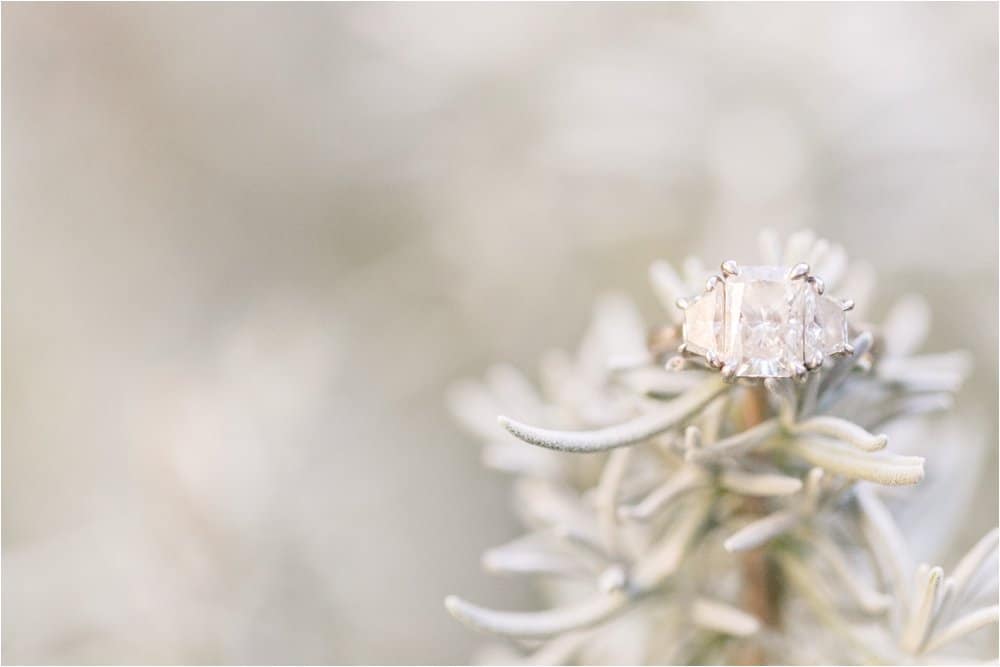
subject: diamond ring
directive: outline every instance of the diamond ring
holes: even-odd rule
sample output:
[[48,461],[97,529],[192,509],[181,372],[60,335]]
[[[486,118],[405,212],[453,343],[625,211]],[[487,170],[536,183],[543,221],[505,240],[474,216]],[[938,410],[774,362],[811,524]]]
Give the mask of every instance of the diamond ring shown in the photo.
[[846,312],[854,306],[852,301],[841,301],[824,294],[824,284],[820,278],[811,274],[808,264],[800,263],[790,268],[775,266],[740,266],[730,260],[721,264],[721,275],[709,277],[703,294],[691,299],[679,299],[676,305],[684,311],[682,331],[683,341],[678,350],[683,354],[701,356],[711,367],[720,369],[725,378],[804,378],[807,372],[818,369],[827,356],[849,354],[853,351],[847,339],[848,332]]

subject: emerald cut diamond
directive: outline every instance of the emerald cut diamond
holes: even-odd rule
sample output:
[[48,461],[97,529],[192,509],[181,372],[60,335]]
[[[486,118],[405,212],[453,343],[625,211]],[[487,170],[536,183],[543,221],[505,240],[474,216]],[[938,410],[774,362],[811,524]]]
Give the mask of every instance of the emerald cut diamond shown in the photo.
[[725,286],[725,349],[723,353],[724,362],[735,367],[735,375],[741,377],[791,377],[803,364],[803,321],[806,299],[812,291],[804,281],[787,279],[785,270],[779,267],[744,267],[737,275],[727,278]]

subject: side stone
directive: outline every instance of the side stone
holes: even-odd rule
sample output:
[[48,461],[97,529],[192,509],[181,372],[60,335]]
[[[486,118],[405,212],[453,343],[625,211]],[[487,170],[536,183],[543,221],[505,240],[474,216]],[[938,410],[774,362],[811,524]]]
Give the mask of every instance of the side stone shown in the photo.
[[721,336],[724,313],[724,295],[722,289],[718,288],[710,292],[704,294],[692,301],[684,311],[683,335],[688,351],[707,357],[709,353],[718,354],[721,348]]
[[805,319],[806,325],[804,341],[804,353],[806,359],[821,358],[827,355],[840,353],[844,351],[848,338],[848,333],[846,316],[840,303],[834,299],[826,296],[815,296],[806,306]]

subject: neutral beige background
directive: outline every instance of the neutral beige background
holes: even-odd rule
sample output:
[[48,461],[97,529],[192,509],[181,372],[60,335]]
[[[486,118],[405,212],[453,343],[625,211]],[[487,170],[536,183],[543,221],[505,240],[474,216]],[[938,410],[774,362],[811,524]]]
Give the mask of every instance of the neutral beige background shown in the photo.
[[658,314],[644,280],[649,260],[701,251],[709,259],[750,257],[758,227],[815,228],[882,270],[875,313],[906,289],[924,292],[934,305],[931,350],[969,347],[980,365],[959,401],[961,413],[991,453],[982,469],[954,482],[981,488],[958,546],[997,521],[997,9],[995,4],[285,5],[203,4],[3,5],[3,657],[5,662],[453,662],[467,660],[479,639],[446,616],[440,600],[451,591],[503,608],[537,604],[522,582],[492,579],[478,570],[478,553],[519,530],[506,508],[506,479],[480,469],[476,446],[449,421],[442,398],[447,382],[505,359],[529,370],[546,347],[575,345],[595,296],[605,288],[627,288],[654,322]]

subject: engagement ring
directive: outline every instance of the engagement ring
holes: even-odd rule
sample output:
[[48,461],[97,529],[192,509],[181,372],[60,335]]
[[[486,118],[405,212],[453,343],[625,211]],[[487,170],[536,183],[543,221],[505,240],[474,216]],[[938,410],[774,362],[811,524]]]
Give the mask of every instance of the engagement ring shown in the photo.
[[703,293],[692,299],[679,299],[677,304],[684,312],[680,353],[702,357],[711,367],[720,369],[725,378],[803,378],[807,372],[820,368],[827,356],[851,353],[846,314],[855,304],[825,295],[822,279],[811,274],[808,264],[800,263],[790,268],[775,266],[740,266],[731,260],[721,264],[721,274],[709,278]]

